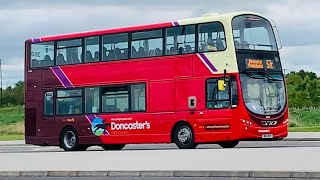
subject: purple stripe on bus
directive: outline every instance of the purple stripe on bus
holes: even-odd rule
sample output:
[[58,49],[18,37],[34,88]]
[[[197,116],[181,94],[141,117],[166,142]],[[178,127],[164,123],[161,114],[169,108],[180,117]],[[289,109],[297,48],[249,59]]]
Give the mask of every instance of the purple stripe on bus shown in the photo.
[[88,119],[89,121],[90,119],[91,124],[92,122],[96,117],[97,116],[93,115],[89,114],[91,115],[86,115]]
[[109,132],[105,129],[103,133],[105,135],[109,135]]
[[74,86],[71,84],[71,83],[62,71],[59,66],[55,66],[57,67],[52,67],[53,70],[59,79],[63,84],[65,88],[69,88]]
[[38,43],[42,42],[40,38],[34,38],[32,39],[33,43]]
[[176,21],[173,22],[174,26],[179,26],[179,23]]
[[50,68],[54,74],[63,85],[65,88],[65,86],[58,75],[57,74],[54,68],[55,67],[50,67]]
[[69,88],[74,87],[70,80],[69,79],[65,74],[62,69],[58,66],[59,71],[62,73],[62,77],[64,77],[64,80],[63,81],[67,82],[65,84],[66,88]]
[[202,53],[200,53],[200,55],[202,58],[210,68],[213,72],[217,72],[217,70],[206,56]]

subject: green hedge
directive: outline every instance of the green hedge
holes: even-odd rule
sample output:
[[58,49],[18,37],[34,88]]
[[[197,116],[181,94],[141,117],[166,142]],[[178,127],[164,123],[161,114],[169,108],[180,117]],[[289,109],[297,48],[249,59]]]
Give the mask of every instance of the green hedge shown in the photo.
[[17,107],[12,107],[0,108],[0,124],[3,125],[12,124],[23,121],[24,119],[24,107],[22,106],[15,106]]

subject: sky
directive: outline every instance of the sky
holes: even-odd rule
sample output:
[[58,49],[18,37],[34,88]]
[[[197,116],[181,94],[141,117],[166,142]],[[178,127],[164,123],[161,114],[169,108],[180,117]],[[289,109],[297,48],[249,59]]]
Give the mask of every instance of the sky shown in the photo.
[[6,87],[24,79],[24,40],[34,37],[103,29],[172,21],[182,19],[196,17],[209,13],[227,13],[237,11],[253,11],[261,14],[275,22],[279,31],[282,47],[280,50],[280,55],[285,72],[303,70],[312,71],[320,75],[320,57],[317,53],[320,49],[320,15],[319,11],[320,7],[320,0],[236,0],[138,0],[140,1],[132,0],[76,0],[78,1],[64,0],[46,1],[40,0],[0,0],[0,59],[2,59],[2,64],[3,86]]

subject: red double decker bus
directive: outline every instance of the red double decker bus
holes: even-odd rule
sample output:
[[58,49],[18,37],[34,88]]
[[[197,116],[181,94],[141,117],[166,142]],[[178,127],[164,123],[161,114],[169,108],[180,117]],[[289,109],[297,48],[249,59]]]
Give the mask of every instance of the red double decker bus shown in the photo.
[[59,146],[67,151],[84,150],[91,146],[100,146],[106,150],[120,150],[127,144],[150,143],[174,143],[180,148],[196,148],[198,144],[215,143],[225,148],[235,147],[239,141],[252,140],[277,140],[286,137],[288,132],[288,109],[284,77],[273,27],[267,19],[258,14],[250,12],[238,12],[226,14],[211,14],[200,17],[163,23],[51,36],[30,39],[25,42],[25,144]]

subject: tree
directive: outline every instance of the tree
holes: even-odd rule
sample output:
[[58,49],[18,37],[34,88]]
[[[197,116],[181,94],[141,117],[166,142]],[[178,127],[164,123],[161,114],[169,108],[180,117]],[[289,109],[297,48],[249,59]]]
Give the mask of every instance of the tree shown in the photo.
[[316,74],[317,73],[301,70],[298,72],[291,71],[286,77],[286,80],[288,96],[289,107],[320,107],[320,81]]
[[24,83],[23,81],[19,81],[13,86],[15,87],[9,86],[3,90],[3,104],[4,106],[19,105],[23,105],[24,103]]

